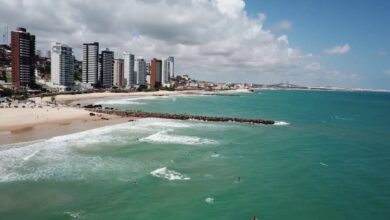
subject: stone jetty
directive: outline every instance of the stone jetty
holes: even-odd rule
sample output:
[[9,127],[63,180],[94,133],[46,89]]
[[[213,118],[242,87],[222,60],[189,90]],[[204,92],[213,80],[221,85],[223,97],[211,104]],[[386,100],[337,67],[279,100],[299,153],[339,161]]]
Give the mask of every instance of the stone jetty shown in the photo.
[[257,119],[240,118],[226,117],[219,117],[203,116],[184,114],[173,114],[163,113],[149,112],[130,110],[123,110],[109,109],[95,108],[90,110],[98,113],[107,114],[117,115],[123,117],[127,117],[150,118],[161,118],[165,119],[186,120],[196,120],[214,122],[233,122],[242,123],[255,124],[272,125],[276,122],[271,120]]

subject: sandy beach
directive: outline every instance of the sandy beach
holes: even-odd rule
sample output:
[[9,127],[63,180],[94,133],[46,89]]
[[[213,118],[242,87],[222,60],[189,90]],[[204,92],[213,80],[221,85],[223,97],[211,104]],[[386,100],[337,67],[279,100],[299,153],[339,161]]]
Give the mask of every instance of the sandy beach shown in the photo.
[[248,92],[246,90],[242,90],[209,92],[196,90],[189,90],[185,91],[168,91],[146,92],[122,93],[109,93],[111,92],[68,95],[57,95],[55,98],[57,105],[50,104],[52,97],[37,98],[31,98],[35,103],[34,108],[20,103],[17,109],[13,103],[11,108],[0,108],[0,145],[3,144],[22,142],[68,134],[95,128],[119,123],[123,123],[137,118],[123,118],[118,116],[112,115],[97,114],[96,116],[90,116],[90,112],[81,108],[67,106],[67,104],[74,103],[78,101],[85,101],[111,98],[130,97],[157,96],[199,95],[205,94],[216,93]]
[[[135,120],[135,118],[124,118],[113,115],[97,114],[94,116],[90,116],[90,112],[81,108],[69,107],[65,104],[77,101],[94,100],[118,97],[151,96],[164,96],[185,94],[182,92],[160,91],[156,92],[116,93],[104,92],[106,93],[95,93],[71,95],[60,95],[56,96],[56,101],[59,105],[50,104],[52,97],[36,98],[30,98],[36,103],[32,109],[28,104],[11,104],[11,108],[0,108],[0,144],[6,144],[30,141],[41,139],[50,138],[55,136],[68,134],[96,128],[104,126],[127,122],[130,120]],[[185,91],[186,94],[193,92],[191,91]],[[18,108],[13,107],[17,105]],[[37,106],[42,106],[41,108]]]
[[83,109],[72,108],[68,107],[51,107],[45,106],[42,108],[6,108],[0,109],[0,144],[5,144],[29,141],[73,133],[86,130],[109,125],[126,122],[134,119],[126,118],[122,118],[117,116],[98,114],[94,116],[90,116],[90,112]]
[[[235,90],[213,91],[194,90],[176,91],[166,91],[144,92],[118,93],[105,92],[99,93],[88,93],[84,94],[66,95],[59,95],[55,96],[56,101],[59,103],[67,104],[71,102],[75,102],[75,101],[100,99],[113,97],[133,97],[156,96],[167,96],[190,95],[200,95],[204,94],[227,93],[233,93],[248,92],[248,89],[238,89],[240,90]],[[43,102],[50,102],[52,97],[44,97],[43,99],[36,97],[31,99],[38,103]]]
[[[179,95],[188,94],[199,93],[199,91],[195,91],[189,90],[191,91],[165,91],[147,92],[143,92],[121,93],[113,93],[109,92],[95,93],[78,94],[72,95],[59,95],[55,96],[56,101],[59,103],[67,103],[82,100],[97,99],[115,97],[132,97],[153,96],[168,96]],[[51,97],[44,97],[43,99],[39,98],[33,98],[31,99],[37,102],[37,103],[44,102],[49,102],[51,101]]]

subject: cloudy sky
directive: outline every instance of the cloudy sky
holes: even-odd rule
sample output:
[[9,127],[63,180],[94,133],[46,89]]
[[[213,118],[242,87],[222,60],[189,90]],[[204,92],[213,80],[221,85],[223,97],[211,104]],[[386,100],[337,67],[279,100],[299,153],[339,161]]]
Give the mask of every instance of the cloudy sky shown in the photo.
[[65,42],[74,48],[76,57],[80,58],[82,43],[98,41],[103,49],[107,47],[116,52],[116,58],[124,51],[130,51],[138,56],[145,58],[175,56],[177,73],[187,73],[198,79],[229,82],[277,83],[287,81],[291,83],[307,85],[327,85],[384,89],[390,89],[390,27],[390,0],[376,0],[374,5],[370,0],[330,0],[324,1],[302,0],[119,0],[112,1],[100,0],[0,0],[0,28],[8,25],[11,30],[18,26],[26,27],[29,31],[37,36],[37,49],[48,50],[52,41]]

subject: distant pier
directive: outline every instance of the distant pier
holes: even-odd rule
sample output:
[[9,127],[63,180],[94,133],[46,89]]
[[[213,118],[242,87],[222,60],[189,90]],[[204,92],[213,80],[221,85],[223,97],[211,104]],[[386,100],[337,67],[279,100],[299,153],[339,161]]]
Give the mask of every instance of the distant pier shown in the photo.
[[123,117],[127,117],[150,118],[161,118],[165,119],[186,120],[195,120],[213,122],[232,122],[252,124],[256,124],[271,125],[275,124],[275,121],[270,120],[258,119],[240,118],[234,117],[221,117],[203,116],[184,114],[173,114],[163,113],[149,112],[130,110],[103,109],[101,108],[89,108],[93,111],[97,113],[106,114],[117,115]]

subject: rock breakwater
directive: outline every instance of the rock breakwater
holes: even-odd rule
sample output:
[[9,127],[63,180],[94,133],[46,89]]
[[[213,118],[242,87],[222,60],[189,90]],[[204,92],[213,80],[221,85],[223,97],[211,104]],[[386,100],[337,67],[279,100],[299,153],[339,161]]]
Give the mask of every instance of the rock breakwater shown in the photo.
[[105,109],[97,108],[92,110],[98,113],[116,115],[123,117],[127,117],[150,118],[161,118],[165,119],[186,120],[196,120],[214,122],[231,122],[244,123],[253,124],[274,125],[275,121],[270,120],[258,119],[243,118],[231,117],[220,117],[204,116],[184,114],[171,114],[165,113],[147,112],[141,111],[129,110],[123,111],[125,110]]

